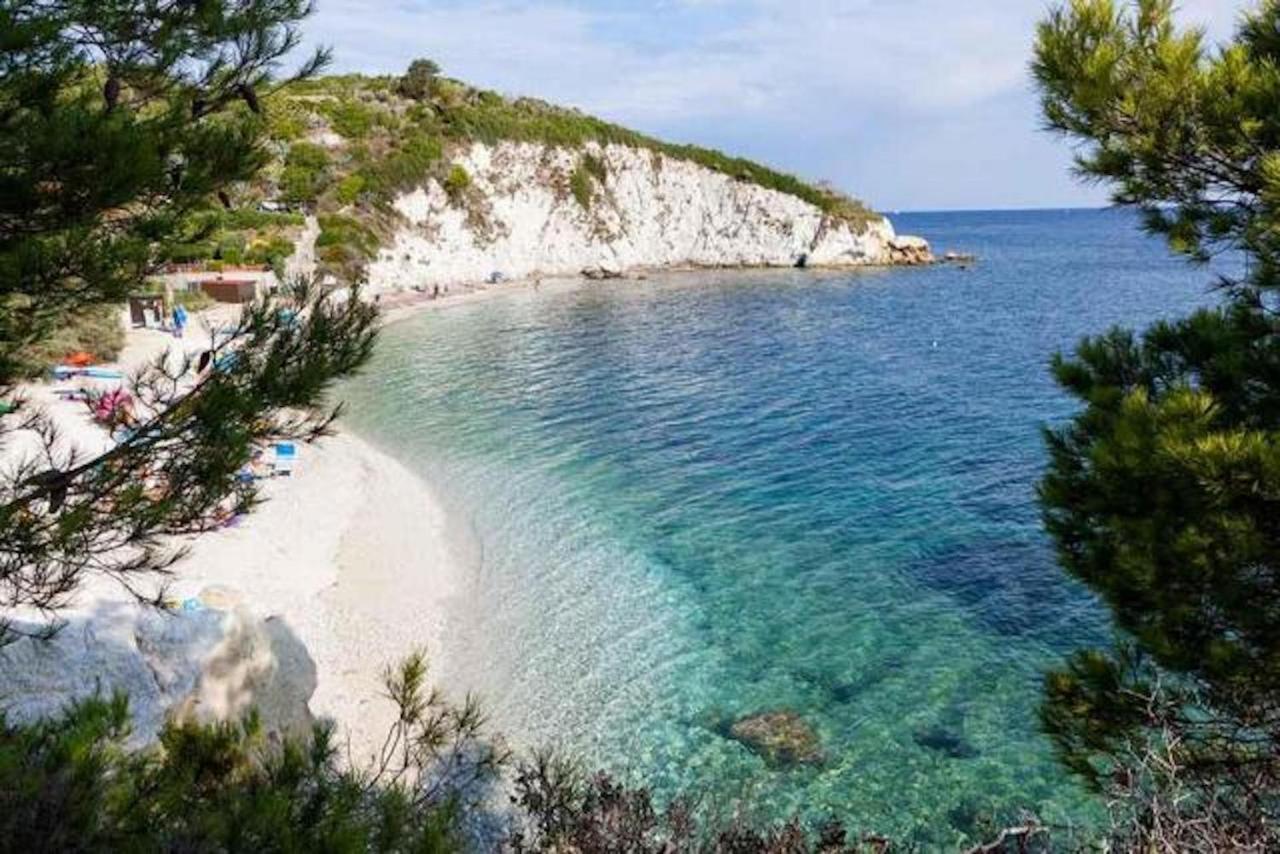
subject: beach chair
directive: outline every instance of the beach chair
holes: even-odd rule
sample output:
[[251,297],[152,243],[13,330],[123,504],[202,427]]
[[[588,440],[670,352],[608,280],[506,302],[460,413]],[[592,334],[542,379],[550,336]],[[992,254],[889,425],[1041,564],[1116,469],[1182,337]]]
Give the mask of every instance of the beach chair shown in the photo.
[[275,455],[275,473],[279,476],[291,476],[293,472],[297,454],[296,444],[291,443],[276,443],[273,447]]

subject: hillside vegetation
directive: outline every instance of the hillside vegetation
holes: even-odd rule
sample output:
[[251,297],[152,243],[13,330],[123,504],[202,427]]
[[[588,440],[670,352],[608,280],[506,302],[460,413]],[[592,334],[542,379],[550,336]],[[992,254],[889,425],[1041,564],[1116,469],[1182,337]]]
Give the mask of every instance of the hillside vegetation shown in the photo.
[[[750,161],[700,147],[667,143],[582,113],[529,98],[512,99],[437,75],[429,61],[418,61],[404,77],[339,76],[304,81],[264,98],[271,145],[271,160],[260,181],[234,195],[235,213],[210,213],[210,220],[193,229],[194,239],[174,252],[174,260],[206,259],[228,263],[279,264],[300,232],[300,211],[316,211],[323,227],[316,251],[321,271],[354,281],[400,219],[392,204],[397,196],[435,179],[453,202],[475,216],[477,228],[484,226],[484,202],[472,188],[471,176],[454,160],[474,143],[522,142],[574,149],[593,143],[622,145],[653,152],[655,156],[690,161],[742,181],[798,197],[836,219],[862,228],[878,216],[857,200]],[[564,190],[588,209],[609,177],[604,159],[586,152]],[[240,210],[264,205],[274,210],[247,215]]]

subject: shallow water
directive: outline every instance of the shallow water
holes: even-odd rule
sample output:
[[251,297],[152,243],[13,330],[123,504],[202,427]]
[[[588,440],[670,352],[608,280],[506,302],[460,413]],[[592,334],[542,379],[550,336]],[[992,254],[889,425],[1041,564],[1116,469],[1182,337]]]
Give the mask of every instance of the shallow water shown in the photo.
[[[1071,415],[1073,404],[1053,386],[1046,367],[1050,354],[1114,323],[1140,324],[1205,303],[1209,274],[1172,259],[1124,213],[1078,212],[912,214],[896,218],[899,229],[982,256],[976,267],[827,274],[814,272],[695,274],[524,292],[416,317],[386,330],[372,371],[346,389],[352,427],[428,477],[475,538],[474,576],[452,615],[441,674],[451,688],[479,691],[499,728],[518,745],[557,744],[665,795],[696,794],[713,810],[742,806],[762,817],[841,815],[854,827],[949,846],[1029,808],[1050,822],[1088,822],[1099,809],[1058,767],[1034,720],[1042,671],[1072,649],[1108,638],[1106,619],[1089,595],[1057,571],[1033,500],[1044,461],[1039,429]],[[821,736],[826,763],[777,770],[725,734],[738,716],[777,709],[797,711]]]

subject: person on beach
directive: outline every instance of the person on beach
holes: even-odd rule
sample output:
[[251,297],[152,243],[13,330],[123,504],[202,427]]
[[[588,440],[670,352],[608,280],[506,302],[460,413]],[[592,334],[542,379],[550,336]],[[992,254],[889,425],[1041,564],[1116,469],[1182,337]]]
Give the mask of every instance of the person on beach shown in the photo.
[[172,316],[174,337],[179,339],[183,338],[185,325],[187,324],[188,316],[184,307],[180,303],[173,308]]

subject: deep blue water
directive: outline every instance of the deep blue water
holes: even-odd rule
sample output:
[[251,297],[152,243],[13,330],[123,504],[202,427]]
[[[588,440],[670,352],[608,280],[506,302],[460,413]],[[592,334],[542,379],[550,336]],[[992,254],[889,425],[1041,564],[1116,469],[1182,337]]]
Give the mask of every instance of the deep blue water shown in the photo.
[[[459,543],[473,569],[439,660],[446,685],[480,691],[498,727],[517,745],[556,744],[666,795],[698,793],[704,806],[725,811],[741,806],[763,817],[842,815],[855,827],[949,846],[1027,808],[1054,822],[1088,822],[1099,809],[1058,767],[1034,720],[1042,671],[1073,649],[1109,638],[1108,621],[1091,597],[1057,571],[1033,498],[1044,460],[1040,429],[1072,415],[1074,403],[1056,389],[1046,369],[1050,354],[1115,323],[1139,325],[1207,303],[1210,274],[1172,258],[1124,212],[902,214],[897,228],[982,257],[975,267],[856,272],[703,273],[522,292],[413,318],[386,330],[372,372],[349,388],[351,426],[430,478],[471,540]],[[819,767],[774,769],[725,733],[735,717],[782,708],[800,714],[821,736],[827,761]]]

